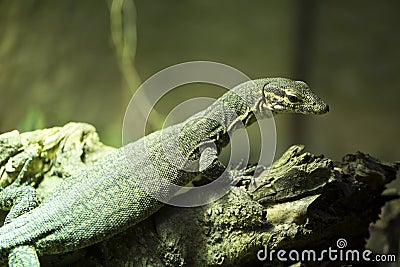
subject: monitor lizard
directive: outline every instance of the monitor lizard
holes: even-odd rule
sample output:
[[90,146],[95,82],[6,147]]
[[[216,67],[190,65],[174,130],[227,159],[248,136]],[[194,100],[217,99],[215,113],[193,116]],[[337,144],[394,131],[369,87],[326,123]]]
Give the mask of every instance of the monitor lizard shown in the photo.
[[[283,113],[322,114],[329,111],[328,105],[312,92],[306,83],[284,78],[263,78],[242,83],[226,93],[206,109],[190,117],[184,122],[150,134],[134,142],[128,144],[109,154],[91,166],[82,170],[64,181],[50,196],[37,206],[35,192],[33,187],[21,185],[22,174],[11,185],[0,191],[0,204],[3,209],[10,209],[4,224],[0,229],[0,257],[7,258],[10,266],[40,266],[38,255],[58,254],[73,251],[97,243],[129,228],[153,214],[164,205],[148,193],[141,183],[146,180],[155,180],[162,177],[172,183],[183,186],[196,177],[199,173],[218,178],[226,169],[218,159],[221,149],[229,143],[229,135],[241,125],[248,126],[258,118]],[[179,152],[181,159],[173,164],[165,154],[163,148],[169,148]],[[197,162],[197,169],[187,171],[188,162]],[[158,187],[151,190],[159,190],[161,195],[170,194],[167,189]],[[28,168],[29,162],[25,163],[24,169]],[[149,160],[154,164],[149,168]]]

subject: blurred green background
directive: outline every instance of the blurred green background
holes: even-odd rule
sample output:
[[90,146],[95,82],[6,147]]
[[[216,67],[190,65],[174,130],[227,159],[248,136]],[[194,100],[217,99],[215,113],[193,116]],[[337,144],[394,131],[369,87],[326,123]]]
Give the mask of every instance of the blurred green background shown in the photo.
[[[65,124],[70,121],[83,121],[95,125],[105,144],[120,146],[122,122],[126,105],[138,84],[160,70],[174,64],[192,60],[208,60],[224,63],[240,70],[252,78],[267,76],[282,76],[305,80],[331,107],[330,114],[319,116],[284,115],[276,118],[278,142],[277,157],[293,143],[303,143],[309,151],[339,159],[345,154],[359,150],[387,160],[400,160],[398,140],[400,133],[399,119],[400,71],[400,15],[400,1],[369,2],[365,1],[307,1],[303,0],[243,1],[156,0],[116,1],[96,0],[74,1],[28,0],[22,1],[0,0],[0,133],[16,129],[23,131]],[[198,90],[194,89],[193,95],[198,96]],[[161,105],[159,113],[165,112]],[[188,94],[181,99],[191,98]]]

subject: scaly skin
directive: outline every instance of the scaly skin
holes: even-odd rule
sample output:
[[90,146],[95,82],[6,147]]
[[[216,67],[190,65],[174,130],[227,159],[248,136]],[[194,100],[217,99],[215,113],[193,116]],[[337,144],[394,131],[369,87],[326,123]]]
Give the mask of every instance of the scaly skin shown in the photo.
[[[205,110],[191,117],[185,122],[151,134],[139,140],[121,148],[105,157],[94,165],[67,179],[53,194],[37,207],[27,212],[20,209],[25,205],[14,206],[7,217],[5,225],[0,228],[0,252],[4,257],[10,253],[9,262],[12,266],[39,266],[35,250],[38,255],[62,253],[79,249],[104,240],[140,222],[158,210],[163,204],[148,194],[142,187],[148,181],[156,181],[161,177],[177,185],[185,185],[200,172],[217,178],[224,170],[217,157],[220,151],[229,141],[228,135],[242,125],[247,126],[254,122],[256,115],[262,117],[285,112],[309,114],[321,114],[328,111],[328,106],[307,87],[306,83],[282,78],[271,78],[250,81],[239,85],[225,94]],[[10,206],[9,200],[17,203],[17,195],[21,198],[23,186],[9,186],[0,193],[0,202],[4,208]],[[152,191],[163,197],[167,197],[170,192],[168,188],[149,183]],[[169,160],[171,156],[176,159],[173,165]],[[189,168],[198,170],[193,172],[185,171]],[[30,193],[30,207],[34,198]],[[168,157],[163,151],[172,151]],[[215,143],[215,147],[206,146],[211,143]],[[205,164],[211,160],[212,164]],[[221,121],[223,126],[216,121]]]

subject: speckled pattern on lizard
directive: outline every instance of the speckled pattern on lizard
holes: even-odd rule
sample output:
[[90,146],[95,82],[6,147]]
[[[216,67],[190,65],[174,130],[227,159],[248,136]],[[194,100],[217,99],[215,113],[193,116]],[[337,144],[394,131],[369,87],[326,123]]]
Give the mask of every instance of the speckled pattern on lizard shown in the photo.
[[[163,203],[151,196],[140,184],[145,179],[157,179],[162,176],[172,183],[183,186],[192,180],[200,173],[213,177],[219,177],[226,169],[218,159],[221,149],[229,143],[229,135],[241,125],[248,126],[256,120],[256,115],[265,116],[282,113],[323,114],[329,111],[328,105],[312,92],[306,83],[283,78],[263,78],[246,82],[237,86],[226,93],[206,109],[188,119],[184,122],[150,134],[111,153],[91,166],[66,179],[54,193],[37,206],[35,192],[32,187],[20,185],[21,177],[0,192],[0,204],[3,209],[11,209],[6,218],[5,223],[0,229],[0,255],[5,259],[8,255],[9,266],[40,266],[38,255],[57,254],[76,250],[104,240],[134,225],[148,217],[162,207]],[[171,163],[163,152],[163,147],[173,146],[169,142],[178,137],[178,146],[174,148],[188,161],[205,159],[212,164],[200,167],[198,172],[188,172]],[[208,145],[210,141],[216,145],[203,149],[205,139]],[[159,188],[161,195],[170,193],[166,188]],[[225,120],[225,126],[218,123],[219,119]],[[154,168],[147,168],[150,160]],[[234,112],[225,113],[227,107]],[[125,152],[129,150],[129,161]]]

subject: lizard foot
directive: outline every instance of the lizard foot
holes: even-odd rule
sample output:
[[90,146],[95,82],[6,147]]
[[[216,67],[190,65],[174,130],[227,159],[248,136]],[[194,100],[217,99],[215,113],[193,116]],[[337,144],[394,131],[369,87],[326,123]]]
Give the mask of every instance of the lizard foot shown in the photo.
[[229,178],[231,181],[231,185],[238,186],[244,185],[245,186],[251,189],[252,188],[256,188],[257,186],[255,178],[256,177],[266,168],[264,166],[255,164],[250,165],[243,168],[237,167],[234,169],[228,171]]
[[0,191],[0,208],[4,210],[10,210],[5,219],[4,224],[11,222],[12,220],[29,211],[38,206],[36,191],[33,187],[23,184],[21,186],[21,182],[34,156],[33,152],[31,157],[27,159],[23,167],[16,180],[11,184],[5,188]]

